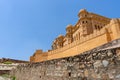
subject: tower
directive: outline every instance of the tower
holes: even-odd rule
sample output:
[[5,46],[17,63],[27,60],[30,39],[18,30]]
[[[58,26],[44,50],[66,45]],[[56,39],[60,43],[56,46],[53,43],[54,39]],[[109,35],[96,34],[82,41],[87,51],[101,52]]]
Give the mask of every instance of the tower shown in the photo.
[[66,29],[66,39],[68,43],[68,44],[72,43],[73,39],[73,34],[72,36],[73,32],[73,28],[72,25],[68,25]]
[[53,50],[60,48],[62,48],[63,47],[63,43],[64,37],[63,35],[59,35],[53,42],[52,47]]
[[78,14],[80,22],[80,27],[82,30],[81,29],[82,33],[81,31],[83,37],[92,33],[93,33],[93,31],[91,19],[89,14],[85,9],[81,9],[83,10],[80,10],[79,14]]

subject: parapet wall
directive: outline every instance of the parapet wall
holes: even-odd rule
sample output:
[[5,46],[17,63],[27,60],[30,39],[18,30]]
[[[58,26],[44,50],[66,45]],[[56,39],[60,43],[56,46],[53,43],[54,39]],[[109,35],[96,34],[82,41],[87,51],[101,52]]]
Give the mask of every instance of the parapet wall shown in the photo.
[[63,58],[59,59],[56,59],[48,61],[40,62],[36,63],[32,63],[25,65],[20,66],[16,69],[11,72],[11,75],[16,76],[16,79],[19,80],[120,80],[120,39],[112,42],[110,42],[104,45],[94,49],[80,54],[72,57]]
[[[107,37],[106,39],[107,35],[105,31],[106,30],[101,30],[101,31],[95,33],[83,38],[84,39],[79,40],[68,45],[60,49],[58,49],[54,51],[48,52],[48,59],[47,57],[48,60],[53,59],[62,58],[60,57],[65,57],[74,56],[79,54],[85,51],[91,50],[92,49],[96,46],[99,46],[108,42]],[[102,41],[99,40],[102,39]]]

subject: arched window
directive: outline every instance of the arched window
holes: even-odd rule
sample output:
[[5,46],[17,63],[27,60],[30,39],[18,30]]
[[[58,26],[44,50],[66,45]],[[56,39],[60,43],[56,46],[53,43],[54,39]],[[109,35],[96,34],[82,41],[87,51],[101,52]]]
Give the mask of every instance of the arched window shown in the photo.
[[80,38],[80,31],[79,33],[79,40]]
[[84,21],[81,22],[84,24]]
[[96,31],[98,29],[96,24],[95,27]]
[[98,30],[100,30],[100,26],[98,24]]
[[78,40],[78,34],[76,34],[76,40]]

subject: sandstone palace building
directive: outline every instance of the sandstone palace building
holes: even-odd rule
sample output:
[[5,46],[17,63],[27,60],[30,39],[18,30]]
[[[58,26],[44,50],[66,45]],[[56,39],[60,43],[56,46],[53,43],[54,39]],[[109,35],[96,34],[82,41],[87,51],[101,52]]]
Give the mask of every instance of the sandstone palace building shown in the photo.
[[93,13],[91,13],[87,11],[84,9],[82,9],[78,14],[79,20],[78,18],[78,22],[74,25],[68,25],[66,28],[66,34],[64,35],[59,35],[53,42],[52,46],[52,50],[48,50],[47,52],[43,52],[42,50],[36,50],[36,52],[30,57],[30,61],[33,62],[39,62],[49,60],[61,58],[72,56],[74,56],[80,54],[84,52],[92,49],[102,45],[116,39],[120,38],[120,19],[112,19]]

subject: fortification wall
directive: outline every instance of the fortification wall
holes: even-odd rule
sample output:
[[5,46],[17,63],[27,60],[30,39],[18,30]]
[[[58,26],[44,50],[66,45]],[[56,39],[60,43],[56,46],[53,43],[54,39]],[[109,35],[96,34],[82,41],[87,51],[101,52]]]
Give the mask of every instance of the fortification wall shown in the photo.
[[36,55],[31,57],[30,61],[33,62],[37,62],[49,60],[61,58],[72,56],[74,56],[84,52],[95,48],[109,42],[114,40],[120,38],[120,21],[117,19],[113,20],[111,20],[111,23],[105,26],[106,27],[102,29],[93,33],[93,34],[88,35],[85,37],[81,38],[81,39],[76,41],[61,48],[54,50],[50,50],[52,51],[47,52],[44,54],[40,53],[42,54]]
[[[58,58],[59,58],[63,56],[64,57],[73,56],[83,52],[86,51],[90,50],[97,46],[99,46],[106,43],[107,42],[109,41],[107,40],[106,36],[107,38],[106,33],[103,29],[102,31],[99,31],[86,37],[85,37],[82,39],[72,43],[62,48],[52,52],[49,52],[48,56],[48,60],[50,57],[52,53],[53,55],[51,56],[55,56],[54,59],[55,57]],[[58,56],[56,55],[60,55],[61,54],[63,55],[56,57]],[[102,41],[97,41],[101,39],[102,39]]]
[[[48,60],[60,58],[72,56],[82,53],[82,52],[90,50],[96,47],[106,43],[108,42],[107,37],[106,31],[104,30],[100,30],[102,31],[99,31],[95,33],[83,38],[80,40],[74,42],[70,44],[65,46],[62,48],[54,50],[51,51],[46,54],[40,54],[35,56],[35,62],[38,62]],[[100,40],[101,39],[103,40]]]
[[11,75],[16,76],[16,79],[19,80],[120,80],[120,39],[119,39],[104,45],[100,47],[94,49],[87,52],[82,53],[76,56],[59,59],[58,59],[47,61],[36,63],[32,63],[25,65],[20,66],[16,69],[11,72]]

